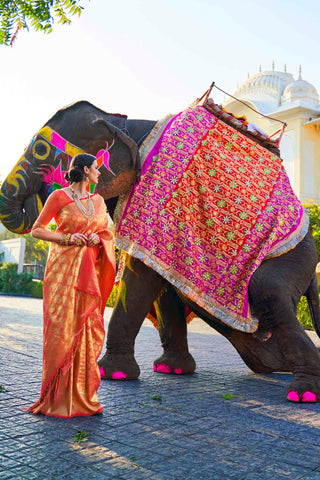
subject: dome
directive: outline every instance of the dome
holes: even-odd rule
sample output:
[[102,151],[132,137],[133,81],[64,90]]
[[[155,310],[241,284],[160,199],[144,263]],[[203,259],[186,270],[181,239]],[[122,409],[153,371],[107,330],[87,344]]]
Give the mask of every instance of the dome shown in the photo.
[[[258,111],[264,114],[267,114],[278,109],[283,92],[288,85],[294,82],[294,78],[292,74],[285,72],[272,70],[260,72],[250,77],[243,83],[239,86],[234,94],[235,97],[241,100],[248,101],[255,106]],[[225,105],[227,109],[229,104],[233,103],[232,99],[228,99]]]
[[315,87],[310,83],[302,79],[301,75],[300,73],[298,80],[291,83],[286,87],[283,93],[281,100],[281,104],[287,103],[291,103],[296,101],[303,100],[309,103],[315,104],[319,104],[319,95]]
[[249,96],[253,94],[261,94],[266,95],[278,100],[280,99],[286,86],[294,81],[292,74],[284,72],[277,71],[271,70],[273,71],[268,71],[260,72],[252,76],[245,81],[235,92],[235,96],[241,97],[245,96]]

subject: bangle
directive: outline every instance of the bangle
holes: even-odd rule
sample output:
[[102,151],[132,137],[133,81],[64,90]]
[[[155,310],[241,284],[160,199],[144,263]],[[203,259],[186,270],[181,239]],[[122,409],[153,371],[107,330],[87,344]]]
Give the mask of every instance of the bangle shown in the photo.
[[69,233],[66,235],[65,244],[67,247],[69,244],[69,242],[71,237],[71,233]]
[[69,245],[70,237],[71,239],[71,234],[69,233],[67,234],[62,234],[62,237],[59,243],[62,245],[64,245],[68,246]]

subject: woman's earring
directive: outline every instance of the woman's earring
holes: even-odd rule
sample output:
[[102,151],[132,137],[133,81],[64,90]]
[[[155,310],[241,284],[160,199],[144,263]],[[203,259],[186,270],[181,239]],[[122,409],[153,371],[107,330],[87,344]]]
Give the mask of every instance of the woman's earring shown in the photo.
[[85,181],[88,182],[89,180],[88,175],[85,176]]

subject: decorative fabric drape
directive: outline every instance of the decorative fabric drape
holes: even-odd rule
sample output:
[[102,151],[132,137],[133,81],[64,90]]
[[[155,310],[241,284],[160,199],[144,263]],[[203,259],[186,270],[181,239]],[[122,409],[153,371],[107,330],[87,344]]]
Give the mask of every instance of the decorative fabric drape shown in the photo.
[[116,236],[117,245],[131,255],[141,260],[160,274],[201,307],[233,328],[246,332],[253,332],[257,327],[258,322],[251,314],[248,299],[248,287],[251,276],[264,259],[281,254],[294,247],[306,235],[308,228],[308,218],[292,189],[280,158],[220,120],[201,106],[183,111],[166,123],[160,137],[151,135],[156,140],[143,149],[146,154],[140,181],[133,189],[127,201],[123,203],[123,213],[120,219]]

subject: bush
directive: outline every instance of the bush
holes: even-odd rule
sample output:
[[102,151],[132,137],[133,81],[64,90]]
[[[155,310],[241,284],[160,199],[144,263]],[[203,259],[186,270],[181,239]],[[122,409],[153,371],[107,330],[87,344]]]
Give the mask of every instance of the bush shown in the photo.
[[297,317],[304,329],[309,330],[314,330],[310,314],[306,297],[303,296],[300,300],[297,307]]
[[43,298],[43,281],[33,281],[32,283],[31,296],[37,298]]
[[29,295],[38,298],[42,298],[43,294],[42,295],[43,281],[37,282],[33,282],[33,275],[28,273],[17,273],[17,264],[13,263],[5,263],[0,265],[0,292],[5,293],[12,294],[16,294]]
[[320,206],[319,206],[315,204],[309,205],[311,204],[304,204],[304,206],[308,213],[310,221],[310,226],[313,237],[315,241],[318,257],[318,261],[320,261]]
[[[309,330],[314,330],[311,317],[308,306],[307,300],[305,296],[302,296],[297,306],[297,317],[304,329]],[[319,289],[319,298],[320,296],[320,287]]]
[[4,293],[9,293],[18,294],[16,293],[25,294],[31,294],[32,286],[32,275],[27,273],[17,273],[17,264],[13,263],[3,263],[0,268],[0,291]]

